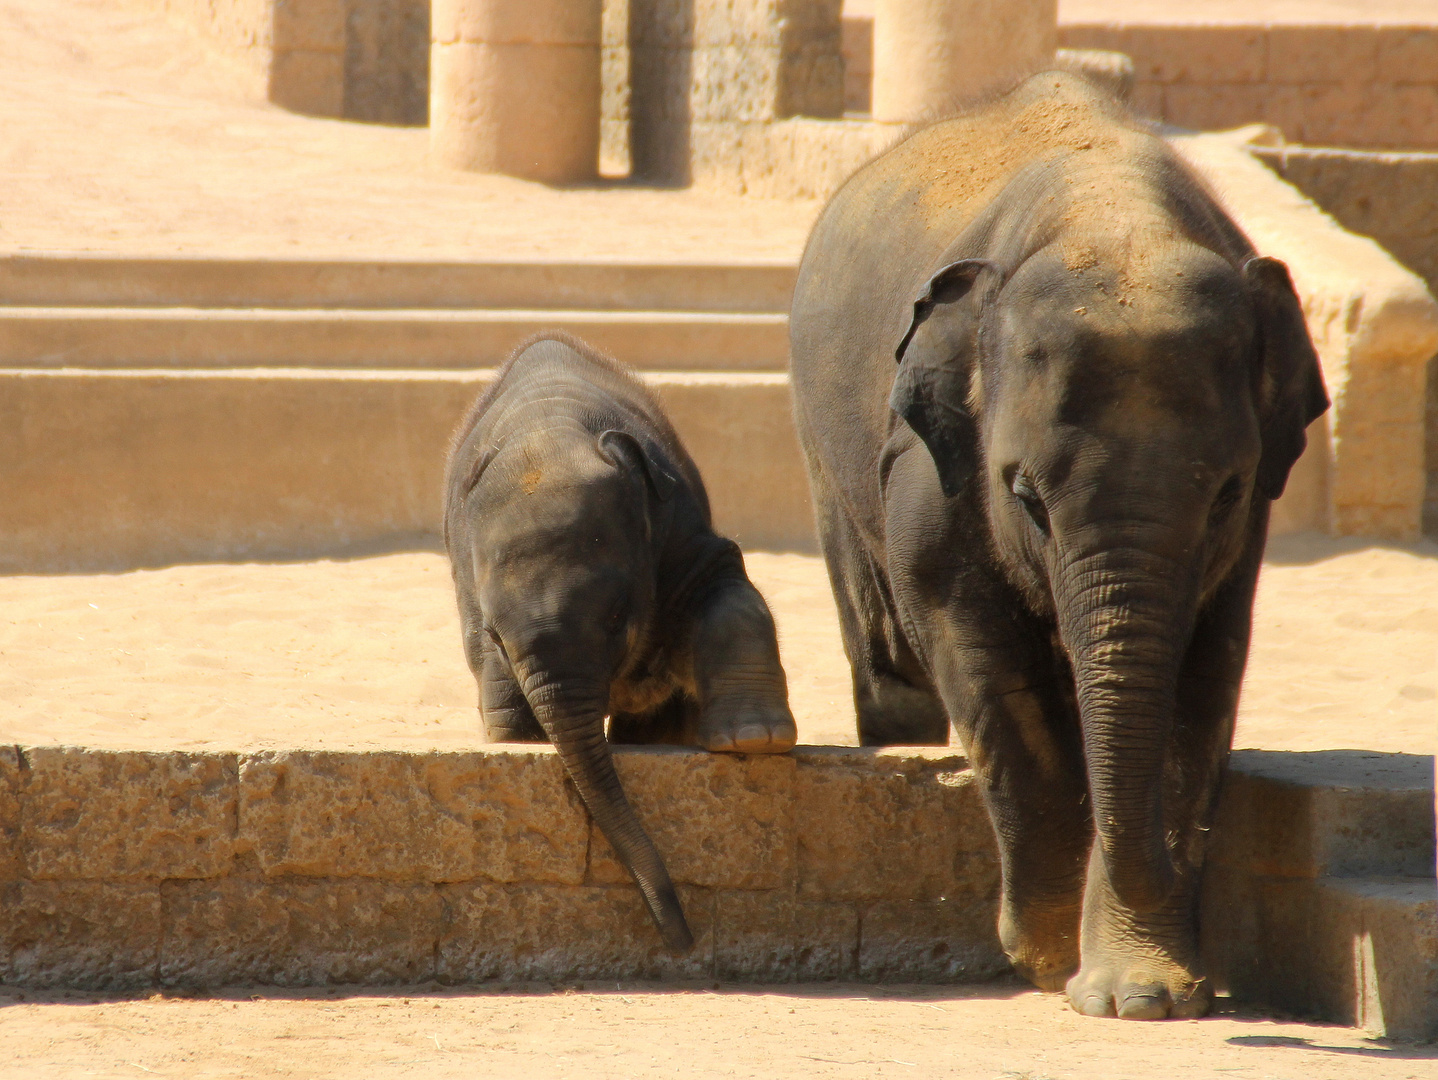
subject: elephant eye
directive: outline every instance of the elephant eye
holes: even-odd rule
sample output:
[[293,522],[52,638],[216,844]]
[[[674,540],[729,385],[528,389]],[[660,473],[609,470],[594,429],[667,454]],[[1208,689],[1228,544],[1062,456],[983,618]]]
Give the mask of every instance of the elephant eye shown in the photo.
[[1210,512],[1210,524],[1217,524],[1232,511],[1240,502],[1243,492],[1243,485],[1241,479],[1237,476],[1232,476],[1222,485],[1214,499]]
[[1046,536],[1049,532],[1049,521],[1047,512],[1042,500],[1030,479],[1021,473],[1016,473],[1011,483],[1011,489],[1033,523]]
[[501,636],[498,632],[492,625],[485,623],[483,626],[483,631],[498,651],[501,656],[507,658],[507,653]]

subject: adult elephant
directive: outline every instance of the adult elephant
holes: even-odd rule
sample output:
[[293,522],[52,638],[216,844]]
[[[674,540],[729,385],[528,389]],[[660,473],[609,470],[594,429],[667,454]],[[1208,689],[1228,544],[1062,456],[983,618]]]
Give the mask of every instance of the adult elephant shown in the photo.
[[853,680],[860,739],[865,744],[945,744],[952,723],[980,779],[1002,859],[1000,941],[1018,970],[1087,1014],[1143,1018],[1202,1015],[1212,998],[1196,966],[1196,896],[1206,834],[1229,750],[1269,509],[1305,445],[1305,427],[1328,407],[1318,365],[1286,268],[1253,247],[1167,145],[1080,78],[1045,72],[990,104],[923,130],[856,173],[821,215],[803,257],[790,324],[796,413]]

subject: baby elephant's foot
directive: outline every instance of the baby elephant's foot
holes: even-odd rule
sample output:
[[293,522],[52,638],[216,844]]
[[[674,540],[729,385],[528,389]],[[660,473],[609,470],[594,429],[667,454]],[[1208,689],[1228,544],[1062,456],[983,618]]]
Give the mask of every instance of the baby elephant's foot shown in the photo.
[[1196,977],[1179,965],[1155,960],[1131,958],[1125,960],[1116,957],[1113,963],[1086,961],[1081,969],[1067,984],[1067,995],[1074,1010],[1085,1015],[1140,1020],[1195,1018],[1206,1015],[1211,1007],[1212,995],[1207,982]]
[[797,743],[797,726],[788,707],[742,705],[728,708],[721,702],[717,702],[706,711],[699,728],[699,744],[711,752],[774,754],[787,752]]

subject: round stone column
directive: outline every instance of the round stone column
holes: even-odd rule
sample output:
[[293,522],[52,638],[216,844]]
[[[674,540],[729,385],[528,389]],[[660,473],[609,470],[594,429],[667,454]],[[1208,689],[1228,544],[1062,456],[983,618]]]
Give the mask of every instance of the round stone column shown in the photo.
[[1023,74],[1051,65],[1057,43],[1056,20],[1057,0],[874,0],[872,115],[878,121],[905,122],[937,118],[970,98],[999,89]]
[[474,171],[501,173],[549,183],[581,183],[597,177],[600,122],[601,0],[433,0],[431,16],[430,133],[432,155],[441,164]]

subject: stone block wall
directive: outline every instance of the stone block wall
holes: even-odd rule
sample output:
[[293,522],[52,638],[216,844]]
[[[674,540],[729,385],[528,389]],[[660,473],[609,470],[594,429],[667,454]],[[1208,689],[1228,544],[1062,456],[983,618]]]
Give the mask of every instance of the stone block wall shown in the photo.
[[616,760],[627,792],[671,869],[698,944],[688,957],[667,954],[644,912],[637,891],[592,825],[550,747],[496,747],[470,753],[149,753],[9,746],[0,749],[0,977],[8,985],[116,988],[155,985],[386,983],[603,978],[950,981],[986,978],[1007,968],[994,931],[998,866],[977,786],[963,759],[948,751],[806,748],[778,758],[714,755],[681,749],[619,749]]
[[[1111,50],[1132,56],[1135,67],[1135,105],[1145,114],[1198,131],[1224,129],[1263,121],[1279,127],[1289,141],[1315,145],[1393,149],[1438,148],[1438,17],[1422,25],[1305,24],[1300,22],[1203,23],[1189,15],[1155,10],[1142,15],[1143,21],[1094,19],[1091,7],[1081,18],[1059,19],[1059,45],[1066,48]],[[867,112],[872,58],[872,5],[851,2],[845,19],[846,109]]]
[[622,162],[625,141],[633,174],[653,182],[679,185],[703,180],[715,161],[707,147],[737,140],[776,121],[795,116],[839,118],[843,111],[843,65],[840,46],[840,0],[606,0],[604,7],[604,159]]
[[[164,986],[462,983],[594,979],[919,982],[975,982],[1008,970],[995,933],[998,864],[977,781],[962,757],[948,749],[804,747],[782,757],[717,755],[681,748],[616,748],[618,773],[676,882],[697,946],[685,957],[664,950],[634,887],[589,819],[551,747],[507,745],[462,752],[143,752],[0,746],[0,985],[98,990]],[[1438,917],[1435,913],[1432,759],[1396,753],[1238,751],[1233,755],[1210,848],[1200,923],[1209,973],[1233,996],[1411,1039],[1438,1036]]]
[[1289,141],[1326,146],[1405,149],[1438,148],[1438,20],[1429,25],[1161,25],[1157,16],[1144,24],[1104,23],[1060,23],[1061,46],[1115,50],[1133,57],[1136,79],[1135,102],[1140,111],[1178,125],[1201,130],[1226,129],[1261,120],[1279,127]]

